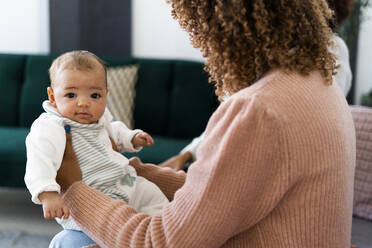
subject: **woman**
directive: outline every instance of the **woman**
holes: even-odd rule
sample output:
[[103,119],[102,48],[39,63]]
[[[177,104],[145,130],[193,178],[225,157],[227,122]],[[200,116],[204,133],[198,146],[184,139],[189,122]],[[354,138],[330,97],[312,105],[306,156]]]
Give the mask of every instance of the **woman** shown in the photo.
[[[335,69],[335,57],[328,49],[332,33],[328,25],[332,14],[325,0],[288,0],[284,1],[252,0],[213,1],[209,0],[190,1],[168,0],[172,7],[172,14],[190,35],[192,44],[201,50],[206,59],[206,69],[210,74],[210,80],[216,83],[216,93],[221,99],[226,91],[231,97],[223,102],[212,116],[207,126],[204,138],[197,152],[198,159],[186,174],[148,164],[142,164],[137,158],[131,161],[138,174],[157,184],[171,201],[163,210],[162,214],[152,217],[138,212],[124,203],[112,200],[84,184],[81,180],[81,174],[70,147],[66,147],[66,157],[56,179],[65,191],[64,198],[74,219],[97,244],[103,247],[322,247],[333,248],[350,247],[354,169],[355,161],[355,136],[352,118],[346,101],[340,88],[331,82]],[[63,235],[58,235],[54,241],[63,245]]]
[[[329,24],[334,33],[331,38],[333,44],[329,48],[332,53],[336,56],[336,63],[338,67],[335,75],[333,75],[334,82],[338,84],[346,97],[348,95],[352,82],[352,74],[349,59],[349,54],[348,49],[343,39],[335,32],[345,21],[350,15],[353,3],[353,0],[327,0],[329,6],[334,12],[334,17]],[[203,133],[198,137],[194,138],[191,143],[182,149],[179,154],[176,155],[159,164],[159,166],[172,168],[176,170],[180,170],[182,169],[187,171],[188,167],[196,160],[196,152],[204,136]]]

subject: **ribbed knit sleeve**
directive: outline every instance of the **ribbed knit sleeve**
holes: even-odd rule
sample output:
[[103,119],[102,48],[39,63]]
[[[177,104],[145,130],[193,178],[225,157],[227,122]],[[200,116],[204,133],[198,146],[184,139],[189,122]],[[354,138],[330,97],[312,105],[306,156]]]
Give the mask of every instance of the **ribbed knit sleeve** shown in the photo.
[[[281,137],[280,127],[274,112],[263,107],[262,103],[255,100],[239,99],[223,104],[213,116],[208,126],[204,141],[201,145],[197,160],[191,167],[186,178],[185,184],[177,191],[172,202],[164,208],[161,215],[152,217],[138,213],[123,202],[111,200],[102,194],[88,187],[83,182],[75,183],[66,193],[64,198],[71,210],[73,218],[81,225],[83,230],[103,247],[220,247],[231,237],[254,225],[272,210],[284,194],[290,180],[287,175],[285,145]],[[162,185],[160,177],[157,185]]]

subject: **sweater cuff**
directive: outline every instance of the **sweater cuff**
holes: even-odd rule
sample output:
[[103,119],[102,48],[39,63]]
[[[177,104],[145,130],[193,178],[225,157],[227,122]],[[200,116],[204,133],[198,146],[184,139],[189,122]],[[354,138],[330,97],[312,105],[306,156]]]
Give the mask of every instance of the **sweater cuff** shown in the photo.
[[75,194],[74,192],[82,190],[84,188],[89,187],[82,181],[76,181],[78,182],[74,182],[65,192],[64,191],[63,198],[71,199],[74,195]]
[[85,246],[82,248],[99,248],[101,247],[96,244],[93,245]]

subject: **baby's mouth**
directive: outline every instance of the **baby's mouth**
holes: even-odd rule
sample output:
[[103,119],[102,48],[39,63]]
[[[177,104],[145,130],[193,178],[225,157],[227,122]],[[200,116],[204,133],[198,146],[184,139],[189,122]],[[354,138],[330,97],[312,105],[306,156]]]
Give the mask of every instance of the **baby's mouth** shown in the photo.
[[75,114],[76,115],[80,118],[83,119],[89,119],[93,116],[91,114],[84,112],[80,112]]

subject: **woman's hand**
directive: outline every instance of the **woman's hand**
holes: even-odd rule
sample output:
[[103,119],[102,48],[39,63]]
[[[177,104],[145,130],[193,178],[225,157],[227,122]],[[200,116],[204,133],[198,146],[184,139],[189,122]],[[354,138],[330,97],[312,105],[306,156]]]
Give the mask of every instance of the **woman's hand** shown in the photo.
[[129,159],[129,164],[135,168],[136,170],[136,171],[142,168],[143,168],[144,164],[140,159],[141,158],[135,157],[133,157]]
[[152,165],[150,166],[155,166],[154,164],[148,163],[144,163],[140,160],[141,159],[137,157],[133,157],[129,159],[129,163],[136,171],[138,176],[143,176],[143,172],[145,171],[147,166]]
[[62,193],[63,192],[65,192],[74,182],[81,181],[82,179],[82,174],[79,166],[74,152],[72,146],[70,127],[71,126],[65,126],[66,134],[66,145],[64,154],[62,162],[60,167],[57,173],[56,180],[59,185],[60,185]]
[[191,162],[192,160],[192,155],[190,152],[186,152],[174,156],[170,158],[162,163],[159,164],[159,166],[164,167],[168,167],[173,169],[177,171],[180,170],[182,170],[187,162]]

